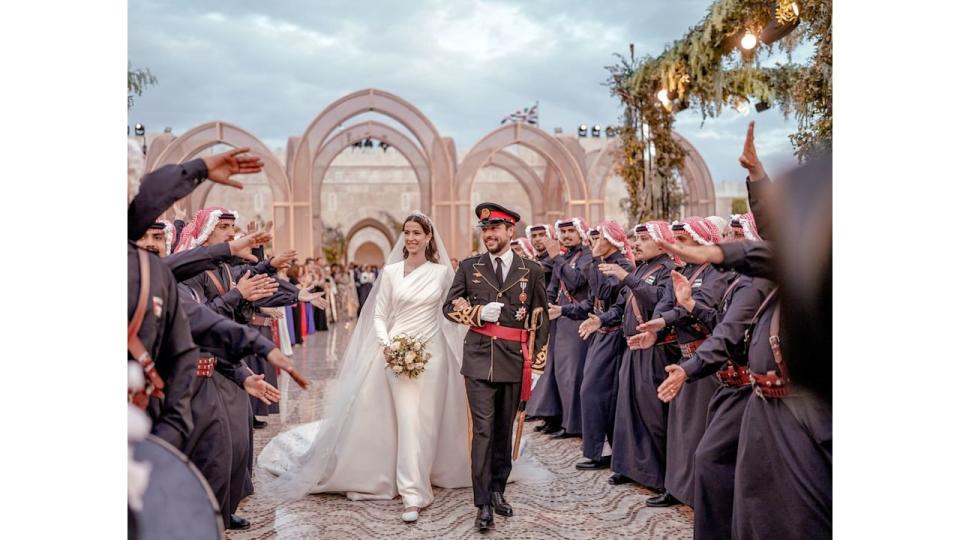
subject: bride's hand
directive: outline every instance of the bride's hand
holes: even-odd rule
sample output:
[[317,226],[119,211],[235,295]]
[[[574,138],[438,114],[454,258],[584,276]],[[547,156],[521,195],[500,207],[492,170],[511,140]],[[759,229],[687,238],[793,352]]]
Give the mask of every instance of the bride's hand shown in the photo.
[[461,311],[470,307],[469,302],[465,299],[461,297],[458,297],[453,300],[452,306],[455,311]]
[[389,364],[390,362],[390,352],[388,347],[384,347],[383,352],[384,360],[385,358],[385,363]]

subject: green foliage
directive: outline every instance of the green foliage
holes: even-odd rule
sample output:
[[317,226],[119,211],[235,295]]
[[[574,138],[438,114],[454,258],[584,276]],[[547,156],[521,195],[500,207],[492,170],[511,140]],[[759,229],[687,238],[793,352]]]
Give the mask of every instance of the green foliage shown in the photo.
[[731,214],[744,214],[749,212],[748,204],[745,198],[734,198],[731,203]]
[[141,96],[144,90],[149,86],[156,85],[158,81],[156,77],[150,72],[148,68],[142,68],[134,69],[130,63],[128,63],[128,109],[133,107],[134,95]]
[[325,226],[323,234],[323,254],[328,264],[339,263],[346,264],[347,248],[348,248],[345,235],[339,226]]
[[[717,0],[708,9],[704,18],[658,57],[634,58],[632,44],[629,58],[617,54],[618,64],[607,66],[610,76],[607,82],[612,94],[619,98],[623,107],[621,136],[623,153],[619,171],[627,186],[629,212],[632,218],[648,214],[664,219],[675,213],[671,190],[685,159],[683,148],[672,134],[675,111],[697,106],[704,118],[718,116],[724,108],[747,104],[748,100],[779,105],[785,116],[793,114],[798,122],[798,131],[790,136],[798,160],[802,161],[832,146],[832,0],[796,0],[801,20],[794,31],[770,47],[761,43],[754,51],[742,52],[737,45],[746,28],[756,35],[775,18],[773,8],[789,6],[789,0]],[[805,66],[791,62],[770,67],[759,67],[759,56],[772,53],[774,46],[788,54],[802,41],[812,42],[816,52]],[[672,101],[664,106],[656,96],[662,88],[668,91]]]

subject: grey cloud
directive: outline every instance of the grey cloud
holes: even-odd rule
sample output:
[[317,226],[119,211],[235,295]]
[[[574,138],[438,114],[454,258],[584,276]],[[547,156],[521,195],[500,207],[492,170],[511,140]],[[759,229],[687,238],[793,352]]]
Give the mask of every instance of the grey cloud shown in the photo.
[[[628,42],[636,43],[638,56],[655,55],[703,16],[709,1],[612,1],[597,3],[545,1],[523,2],[372,2],[362,3],[289,1],[269,3],[246,1],[235,2],[134,0],[129,3],[129,56],[134,65],[150,67],[161,83],[147,90],[130,112],[130,123],[141,122],[153,131],[171,125],[178,133],[207,120],[222,119],[236,123],[278,147],[297,134],[329,103],[360,88],[375,87],[395,93],[423,110],[443,134],[453,137],[462,155],[508,113],[540,101],[541,126],[550,132],[556,125],[571,133],[579,123],[616,124],[620,113],[617,101],[602,84],[607,75],[603,67],[614,62],[613,53],[626,53]],[[696,144],[717,180],[740,178],[737,160],[748,118],[740,118],[732,111],[703,125],[722,136],[695,136],[700,129],[699,113],[689,111],[678,115],[677,130]],[[772,111],[750,116],[758,121],[758,142],[771,152],[771,159],[789,161],[791,152],[785,134],[795,129],[795,122]]]

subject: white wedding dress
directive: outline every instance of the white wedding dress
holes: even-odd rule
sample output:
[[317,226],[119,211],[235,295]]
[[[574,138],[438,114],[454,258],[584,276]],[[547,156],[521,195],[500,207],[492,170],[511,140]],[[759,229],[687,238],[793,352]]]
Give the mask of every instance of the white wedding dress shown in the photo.
[[[400,494],[405,506],[427,507],[433,500],[432,485],[445,488],[469,487],[472,483],[469,457],[468,410],[463,377],[459,374],[465,328],[450,322],[442,315],[441,307],[453,277],[452,267],[427,261],[404,277],[404,261],[386,265],[371,296],[372,324],[363,324],[371,316],[366,306],[352,338],[324,419],[296,427],[272,439],[259,456],[258,465],[280,477],[266,488],[282,499],[298,498],[309,493],[343,493],[351,499],[391,499]],[[380,344],[401,333],[424,336],[431,356],[423,373],[415,379],[396,375],[385,365]]]

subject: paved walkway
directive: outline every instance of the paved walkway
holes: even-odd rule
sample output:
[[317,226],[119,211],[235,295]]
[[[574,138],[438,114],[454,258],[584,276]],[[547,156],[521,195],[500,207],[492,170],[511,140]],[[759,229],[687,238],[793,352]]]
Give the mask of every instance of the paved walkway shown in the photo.
[[[486,534],[477,533],[472,526],[476,514],[470,489],[435,489],[435,503],[422,512],[418,523],[410,525],[399,520],[402,507],[400,500],[352,502],[339,495],[313,495],[296,502],[279,505],[264,494],[260,486],[273,476],[258,469],[255,475],[256,492],[241,504],[237,513],[251,521],[251,529],[226,533],[229,539],[293,539],[326,538],[346,539],[387,538],[445,539],[449,538],[572,539],[643,538],[692,538],[692,511],[684,506],[662,509],[646,508],[642,502],[653,494],[635,485],[611,486],[606,482],[610,471],[577,471],[573,465],[580,460],[580,439],[552,440],[533,431],[534,423],[528,423],[525,432],[531,434],[527,450],[557,476],[549,483],[511,484],[506,494],[517,515],[511,519],[495,516],[496,529]],[[350,325],[339,323],[329,331],[310,335],[304,346],[295,347],[294,362],[314,384],[306,393],[295,386],[283,388],[285,399],[281,415],[272,415],[266,428],[255,431],[255,450],[258,454],[270,438],[295,424],[314,420],[322,416],[321,403],[327,384],[335,375],[345,348],[351,331]]]

